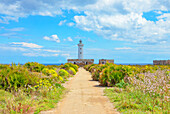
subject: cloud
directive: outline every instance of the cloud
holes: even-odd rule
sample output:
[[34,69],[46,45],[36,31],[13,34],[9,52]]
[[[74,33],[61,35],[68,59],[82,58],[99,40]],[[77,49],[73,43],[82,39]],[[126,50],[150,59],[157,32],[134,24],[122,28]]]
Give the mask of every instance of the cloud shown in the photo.
[[[85,1],[77,0],[49,0],[51,1],[43,0],[0,0],[0,10],[2,15],[0,18],[0,23],[6,23],[8,24],[10,20],[13,21],[17,21],[21,17],[26,17],[30,15],[53,16],[59,15],[63,15],[67,11],[73,10],[74,12],[79,14],[74,16],[74,25],[79,28],[86,31],[92,31],[97,34],[107,39],[123,41],[140,44],[146,44],[151,45],[160,44],[160,42],[169,42],[170,30],[170,17],[169,19],[170,1],[168,0],[127,0],[83,0]],[[151,11],[156,11],[160,16],[156,15],[158,20],[154,21],[147,20],[143,15],[144,12],[149,12]],[[60,40],[55,40],[52,38],[46,36],[45,39],[53,41],[60,42]],[[67,24],[67,25],[73,26],[73,23]],[[64,21],[58,24],[62,25]]]
[[0,36],[3,36],[7,37],[16,36],[18,34],[14,32],[10,32],[8,33],[4,33],[0,34]]
[[64,41],[68,41],[72,42],[73,41],[71,37],[66,38],[68,39],[64,39]]
[[69,40],[67,41],[73,41],[71,37],[66,38]]
[[116,50],[131,50],[133,48],[129,47],[123,47],[119,48],[113,48]]
[[7,29],[5,30],[12,31],[23,31],[25,29],[23,27],[19,27],[17,28]]
[[[87,31],[92,31],[101,36],[102,36],[107,39],[123,41],[141,44],[145,43],[146,44],[150,45],[154,44],[158,44],[163,41],[167,41],[169,39],[170,29],[170,22],[169,13],[163,13],[161,16],[157,17],[159,21],[150,21],[143,17],[143,12],[148,12],[154,10],[167,10],[169,9],[166,5],[161,3],[160,1],[154,2],[150,1],[146,1],[146,3],[142,1],[142,3],[139,1],[132,2],[122,1],[115,1],[107,0],[109,1],[99,0],[94,6],[93,4],[85,7],[87,7],[87,8],[85,12],[84,11],[85,15],[78,15],[74,16],[74,19],[76,23],[76,26],[81,29]],[[169,3],[168,1],[165,2]]]
[[60,21],[58,25],[60,26],[64,24],[67,20],[62,20],[64,21]]
[[14,21],[18,22],[19,17],[11,16],[1,16],[0,19],[0,23],[9,24],[9,21]]
[[71,27],[72,26],[76,23],[71,22],[66,24]]
[[60,50],[56,50],[48,49],[33,49],[34,51],[41,52],[48,52],[52,53],[61,52]]
[[56,52],[60,52],[60,50],[53,50],[47,49],[43,49],[43,51],[55,53]]
[[58,56],[60,54],[45,54],[39,53],[35,53],[31,52],[33,53],[23,53],[23,56],[38,57],[39,56],[45,57]]
[[35,48],[41,48],[44,47],[33,43],[19,42],[13,42],[10,44],[18,45],[22,47]]
[[5,50],[5,51],[7,50],[15,52],[17,51],[18,52],[22,52],[20,53],[24,56],[33,57],[41,57],[39,56],[44,57],[55,57],[60,55],[61,54],[61,56],[65,56],[60,53],[62,53],[62,51],[61,50],[57,50],[49,49],[45,48],[37,47],[37,45],[33,45],[32,43],[26,44],[22,42],[17,43],[15,42],[8,44],[0,44],[0,50]]
[[57,35],[51,35],[51,37],[46,36],[45,35],[43,39],[51,41],[56,41],[54,42],[60,43],[60,40]]
[[27,49],[19,47],[13,47],[9,46],[11,47],[7,46],[9,47],[5,46],[0,46],[0,49],[7,50],[20,51],[27,51]]
[[69,57],[71,55],[69,54],[61,54],[61,56],[64,56]]
[[88,0],[84,1],[76,0],[49,0],[51,1],[45,0],[1,0],[0,3],[0,14],[5,15],[7,16],[2,16],[0,20],[0,23],[4,23],[8,24],[10,20],[17,21],[21,17],[26,17],[30,15],[34,15],[49,16],[53,16],[51,17],[58,15],[62,15],[63,13],[62,9],[67,10],[73,9],[78,11],[79,7],[83,7],[90,4],[94,4],[97,0]]

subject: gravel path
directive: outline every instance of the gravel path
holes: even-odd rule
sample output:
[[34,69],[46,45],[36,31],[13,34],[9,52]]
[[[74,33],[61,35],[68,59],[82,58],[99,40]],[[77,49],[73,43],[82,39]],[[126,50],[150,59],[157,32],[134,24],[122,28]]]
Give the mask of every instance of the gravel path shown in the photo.
[[91,74],[84,69],[83,68],[79,68],[79,70],[75,76],[74,78],[73,78],[67,83],[66,88],[70,89],[69,90],[69,91],[65,97],[58,103],[58,107],[52,110],[48,111],[41,112],[41,114],[119,114],[119,113],[115,111],[113,105],[111,104],[106,96],[103,96],[103,93],[104,87],[99,87],[98,85],[100,84],[96,81],[92,81],[91,78]]

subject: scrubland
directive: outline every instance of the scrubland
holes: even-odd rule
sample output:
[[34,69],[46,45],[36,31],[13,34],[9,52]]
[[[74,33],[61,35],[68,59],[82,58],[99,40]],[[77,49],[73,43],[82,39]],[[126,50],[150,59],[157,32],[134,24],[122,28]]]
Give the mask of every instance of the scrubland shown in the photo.
[[29,62],[23,65],[18,64],[18,65],[13,64],[11,65],[0,65],[0,113],[6,113],[4,114],[13,113],[38,113],[43,110],[47,110],[55,107],[57,103],[61,98],[66,89],[62,86],[62,83],[65,83],[68,79],[70,77],[74,76],[78,70],[78,66],[70,63],[67,63],[63,65],[58,66],[54,65],[47,65],[47,66],[34,62]]
[[[110,101],[113,102],[113,103],[115,107],[119,112],[123,112],[125,114],[133,113],[137,113],[141,114],[143,113],[166,114],[170,113],[170,102],[169,104],[170,96],[170,66],[160,65],[131,65],[133,66],[127,65],[120,65],[110,64],[108,63],[104,65],[91,64],[93,65],[86,65],[84,68],[90,72],[92,73],[92,79],[100,82],[100,86],[106,86],[105,93],[105,95],[109,97]],[[109,88],[106,87],[109,86]]]

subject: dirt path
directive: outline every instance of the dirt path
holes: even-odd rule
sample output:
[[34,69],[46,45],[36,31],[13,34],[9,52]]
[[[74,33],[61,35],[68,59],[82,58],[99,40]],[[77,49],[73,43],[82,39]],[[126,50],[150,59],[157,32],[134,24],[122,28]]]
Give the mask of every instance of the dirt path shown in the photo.
[[70,91],[68,93],[61,101],[56,109],[48,111],[42,112],[40,113],[43,114],[120,114],[114,110],[114,108],[105,95],[104,97],[103,95],[103,91],[104,87],[100,87],[97,85],[99,85],[97,81],[91,81],[91,74],[84,69],[83,68],[79,68],[79,70],[73,79],[68,82],[67,87]]

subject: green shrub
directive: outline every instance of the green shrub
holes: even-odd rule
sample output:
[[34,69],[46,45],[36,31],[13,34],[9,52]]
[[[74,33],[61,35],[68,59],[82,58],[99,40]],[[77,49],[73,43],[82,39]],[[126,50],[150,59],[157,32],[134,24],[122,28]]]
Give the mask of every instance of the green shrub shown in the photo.
[[115,86],[121,88],[126,88],[127,85],[128,87],[128,83],[125,83],[123,79],[122,80],[121,82],[116,84]]
[[74,68],[74,69],[77,73],[78,69],[78,65],[72,64],[73,63],[68,63],[70,67]]
[[93,80],[98,81],[99,80],[100,72],[107,66],[105,65],[97,65],[99,66],[95,66],[95,68],[93,72],[92,71],[92,76]]
[[89,64],[91,65],[87,65],[83,67],[88,71],[90,71],[90,68],[96,64]]
[[76,73],[75,69],[72,67],[70,67],[69,70],[70,73],[71,71],[71,74],[75,75]]
[[118,83],[120,83],[125,76],[130,76],[132,73],[132,71],[130,67],[129,66],[119,65],[109,65],[107,68],[103,69],[103,70],[100,76],[99,81],[101,85],[106,86],[112,86]]
[[50,75],[49,70],[48,68],[44,68],[42,71],[42,73],[48,76]]
[[0,69],[6,69],[11,65],[4,65],[0,64]]
[[64,69],[60,69],[59,74],[60,76],[66,79],[68,76],[69,78],[69,73],[65,70]]
[[67,63],[63,65],[62,68],[68,70],[69,70],[69,64]]
[[51,74],[57,74],[57,72],[55,70],[51,69],[49,70],[49,74],[53,75]]
[[74,68],[77,73],[78,69],[78,66],[74,64],[70,63],[67,63],[63,65],[62,68],[68,70],[69,70],[70,67]]
[[30,71],[35,72],[41,72],[45,66],[36,62],[29,62],[23,65],[28,68]]
[[40,78],[38,76],[33,73],[30,73],[26,68],[19,66],[12,66],[10,67],[6,68],[8,69],[2,69],[0,73],[0,88],[2,89],[9,90],[9,91],[13,90],[17,91],[20,87],[24,87],[24,88],[28,86],[29,85],[35,85],[36,81]]

